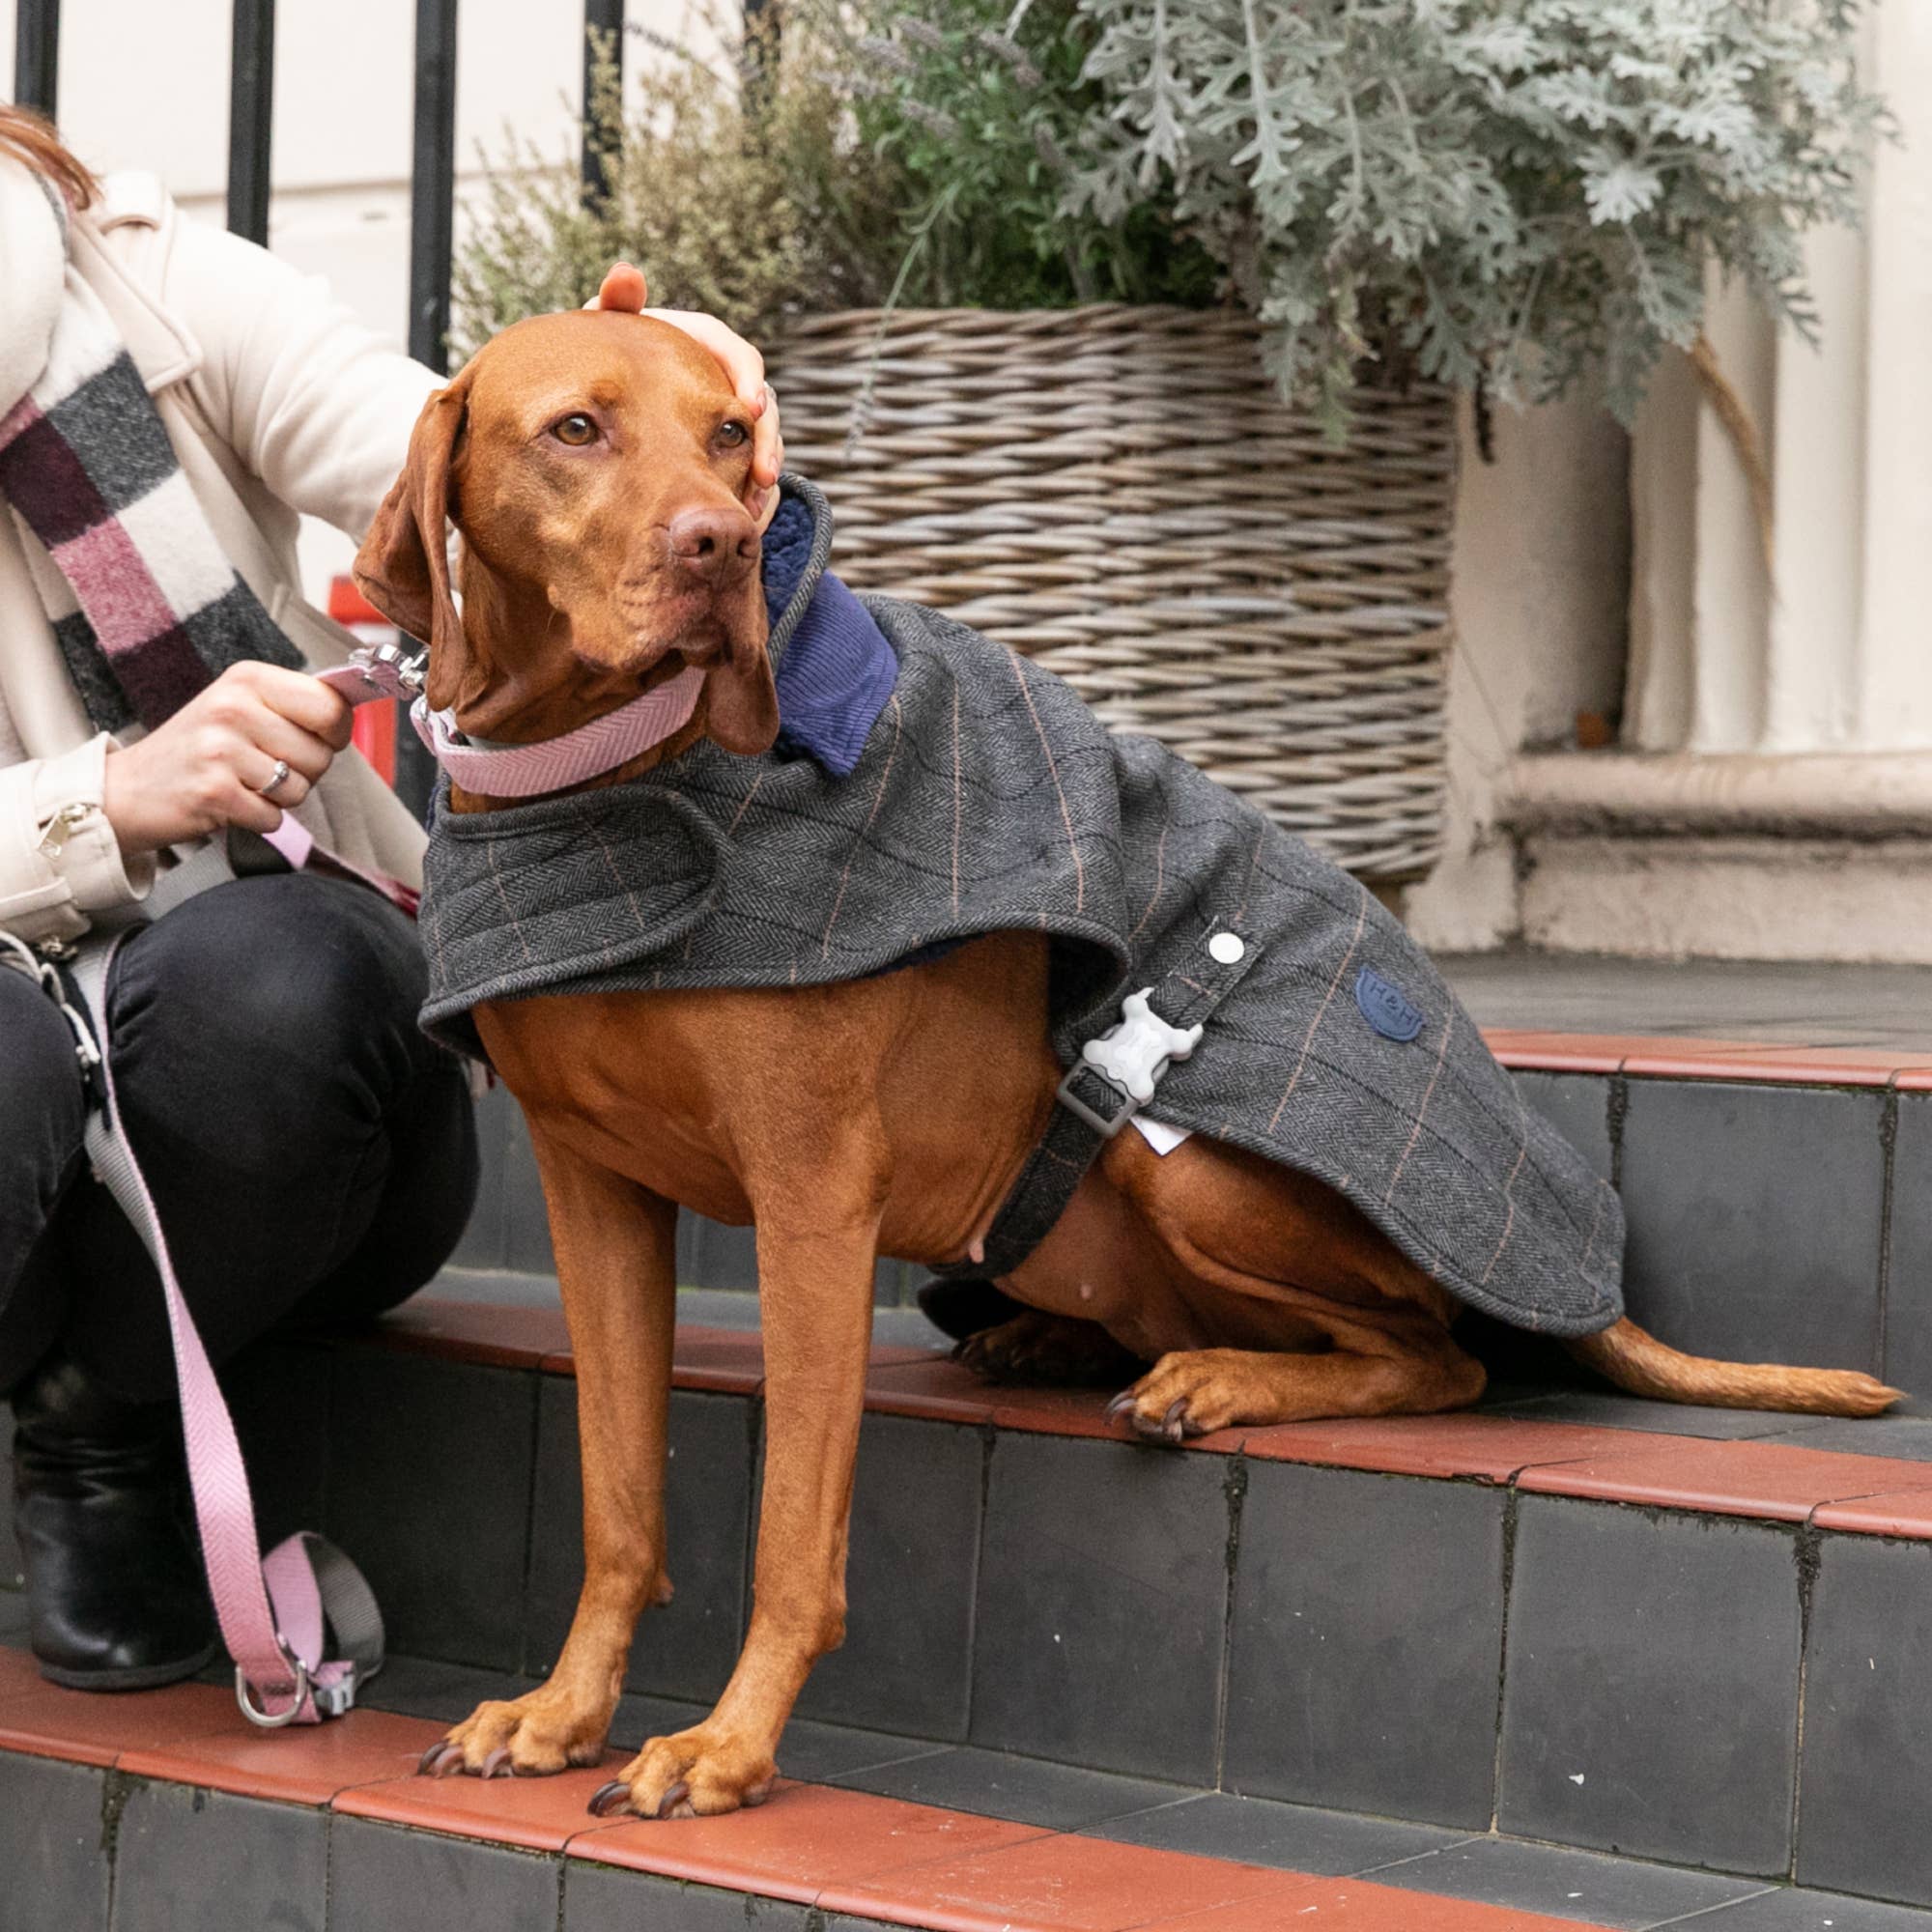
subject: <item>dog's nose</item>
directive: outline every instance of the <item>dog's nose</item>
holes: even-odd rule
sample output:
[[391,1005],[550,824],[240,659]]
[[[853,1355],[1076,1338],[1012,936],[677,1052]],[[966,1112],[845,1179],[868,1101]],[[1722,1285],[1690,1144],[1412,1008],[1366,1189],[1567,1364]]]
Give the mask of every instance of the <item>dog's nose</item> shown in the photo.
[[668,526],[669,548],[680,566],[707,582],[719,582],[756,562],[759,550],[759,535],[750,516],[738,508],[713,508],[685,511],[671,520]]

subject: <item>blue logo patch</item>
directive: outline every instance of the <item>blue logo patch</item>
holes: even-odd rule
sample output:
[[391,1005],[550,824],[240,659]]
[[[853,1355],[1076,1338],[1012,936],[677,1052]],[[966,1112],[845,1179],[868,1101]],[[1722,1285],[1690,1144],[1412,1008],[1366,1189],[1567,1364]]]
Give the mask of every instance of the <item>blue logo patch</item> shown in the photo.
[[1355,982],[1354,996],[1359,1009],[1374,1030],[1386,1038],[1405,1043],[1415,1039],[1424,1027],[1424,1014],[1400,990],[1369,967],[1363,966]]

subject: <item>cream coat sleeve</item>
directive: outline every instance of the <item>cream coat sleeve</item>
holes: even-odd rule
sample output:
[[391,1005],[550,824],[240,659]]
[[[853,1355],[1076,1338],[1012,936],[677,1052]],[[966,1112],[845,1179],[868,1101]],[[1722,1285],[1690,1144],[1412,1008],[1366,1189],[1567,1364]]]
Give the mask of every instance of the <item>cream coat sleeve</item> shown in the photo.
[[190,385],[213,431],[273,497],[297,512],[321,518],[359,541],[403,465],[412,430],[423,403],[443,380],[360,323],[319,277],[308,276],[245,241],[199,222],[181,219],[166,273],[165,302],[200,342],[205,359]]

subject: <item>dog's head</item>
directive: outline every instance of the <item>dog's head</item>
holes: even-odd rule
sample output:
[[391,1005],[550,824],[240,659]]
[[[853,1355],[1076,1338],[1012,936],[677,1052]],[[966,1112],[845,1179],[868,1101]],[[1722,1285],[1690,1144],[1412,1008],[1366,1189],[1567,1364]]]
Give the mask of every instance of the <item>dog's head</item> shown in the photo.
[[[689,664],[705,668],[704,729],[725,749],[753,754],[768,748],[779,728],[755,526],[742,502],[753,439],[720,364],[679,329],[637,314],[579,310],[523,322],[496,337],[422,409],[407,460],[355,560],[355,581],[378,611],[429,646],[429,701],[479,735],[540,735],[609,709]],[[452,519],[464,537],[462,618],[450,591],[444,521]]]

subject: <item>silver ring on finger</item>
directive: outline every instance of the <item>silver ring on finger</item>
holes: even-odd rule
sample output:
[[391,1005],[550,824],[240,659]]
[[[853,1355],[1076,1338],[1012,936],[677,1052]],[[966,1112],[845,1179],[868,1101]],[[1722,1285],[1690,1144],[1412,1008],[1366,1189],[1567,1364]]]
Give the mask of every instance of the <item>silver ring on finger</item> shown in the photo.
[[292,775],[292,769],[287,760],[278,758],[268,781],[257,787],[258,794],[270,799]]

